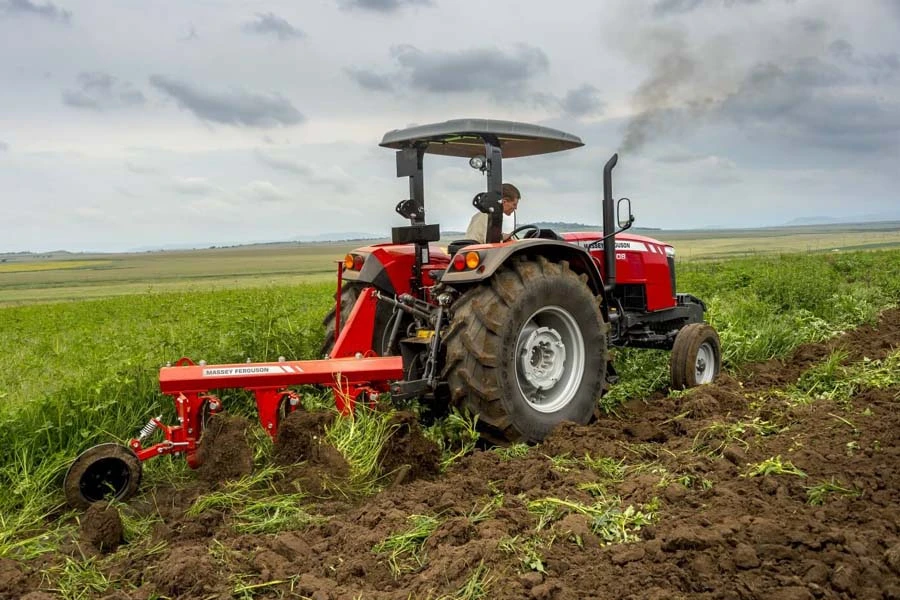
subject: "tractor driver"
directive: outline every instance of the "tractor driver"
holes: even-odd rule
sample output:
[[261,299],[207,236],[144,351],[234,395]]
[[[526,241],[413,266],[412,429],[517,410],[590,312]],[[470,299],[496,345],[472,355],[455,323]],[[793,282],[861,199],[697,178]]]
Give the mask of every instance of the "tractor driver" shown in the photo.
[[[486,239],[489,220],[489,214],[478,211],[471,219],[466,232],[466,239],[474,240],[480,243],[485,243]],[[503,212],[505,216],[511,216],[516,210],[521,196],[519,190],[513,185],[505,182],[502,186],[501,199]],[[503,241],[509,240],[508,235],[504,234]]]

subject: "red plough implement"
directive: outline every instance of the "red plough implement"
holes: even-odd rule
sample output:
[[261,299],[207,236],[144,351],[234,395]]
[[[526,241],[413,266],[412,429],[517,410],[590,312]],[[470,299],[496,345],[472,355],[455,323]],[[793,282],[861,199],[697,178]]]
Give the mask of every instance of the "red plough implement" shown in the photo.
[[[195,454],[203,421],[208,415],[221,411],[222,403],[215,395],[208,393],[211,389],[237,388],[249,390],[255,394],[260,423],[271,436],[275,436],[280,418],[299,406],[299,397],[289,386],[308,385],[326,385],[333,389],[336,405],[339,411],[346,414],[352,411],[355,400],[365,394],[366,400],[374,400],[373,396],[388,390],[388,381],[402,379],[402,361],[400,357],[352,357],[339,359],[214,365],[197,365],[184,358],[177,366],[163,368],[160,372],[160,385],[162,392],[174,398],[179,426],[166,426],[156,419],[142,432],[143,436],[130,440],[129,446],[141,461],[159,455],[184,452],[190,465],[197,466]],[[142,446],[141,437],[148,437],[158,427],[164,431],[165,440],[146,448]]]

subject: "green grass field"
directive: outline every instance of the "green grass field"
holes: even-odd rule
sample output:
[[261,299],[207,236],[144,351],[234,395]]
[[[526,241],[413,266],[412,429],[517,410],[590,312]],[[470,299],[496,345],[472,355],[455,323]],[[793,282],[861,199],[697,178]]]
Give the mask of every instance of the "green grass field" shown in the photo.
[[[331,305],[333,289],[329,263],[342,249],[331,245],[327,250],[298,248],[275,258],[273,249],[236,249],[112,258],[112,265],[91,269],[10,273],[4,275],[35,278],[3,290],[7,302],[26,299],[32,302],[0,308],[0,361],[5,367],[0,373],[0,513],[0,555],[30,555],[53,546],[45,531],[47,516],[61,509],[60,477],[75,454],[97,442],[129,439],[149,417],[161,414],[172,420],[172,402],[157,392],[157,368],[184,355],[212,363],[273,360],[282,355],[291,359],[316,358],[323,334],[321,320]],[[874,319],[879,311],[900,299],[900,250],[757,255],[747,258],[680,262],[679,290],[691,292],[709,302],[709,319],[721,334],[726,368],[733,371],[748,362],[785,355],[801,343],[820,340]],[[616,363],[622,381],[602,402],[612,411],[620,402],[666,387],[667,353],[624,350],[617,352]],[[146,472],[150,482],[184,476],[181,462],[152,461]],[[253,404],[237,393],[223,396],[230,410],[251,414]],[[60,291],[55,298],[79,301],[35,304],[37,291]],[[198,272],[209,269],[210,286],[199,285]],[[323,277],[323,281],[302,283],[311,277]],[[264,263],[266,275],[253,274]],[[96,290],[100,298],[92,298],[86,290]]]
[[[333,280],[336,264],[348,251],[370,242],[334,242],[330,243],[285,243],[185,251],[165,251],[119,254],[84,254],[0,255],[0,301],[0,305],[86,299],[154,292],[187,291],[192,292],[306,283]],[[704,260],[794,252],[827,252],[855,250],[900,248],[900,222],[841,227],[803,227],[750,230],[700,231],[662,231],[640,232],[675,246],[679,260]]]

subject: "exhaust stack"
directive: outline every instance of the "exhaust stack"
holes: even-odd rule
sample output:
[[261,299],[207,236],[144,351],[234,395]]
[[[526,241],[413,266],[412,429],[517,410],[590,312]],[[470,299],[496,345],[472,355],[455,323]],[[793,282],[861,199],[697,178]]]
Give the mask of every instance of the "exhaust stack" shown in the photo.
[[608,161],[604,167],[603,176],[603,188],[604,194],[602,212],[603,210],[603,230],[604,238],[603,242],[605,274],[606,278],[604,286],[606,292],[610,292],[614,289],[616,280],[615,245],[615,210],[612,192],[612,184],[611,177],[612,169],[617,165],[618,155],[614,154]]

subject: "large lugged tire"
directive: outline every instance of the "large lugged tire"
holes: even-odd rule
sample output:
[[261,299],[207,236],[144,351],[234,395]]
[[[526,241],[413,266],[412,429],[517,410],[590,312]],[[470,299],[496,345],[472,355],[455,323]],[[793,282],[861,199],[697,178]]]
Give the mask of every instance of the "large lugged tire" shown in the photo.
[[571,270],[565,261],[556,263],[539,256],[537,260],[515,259],[496,273],[490,281],[466,292],[454,305],[454,312],[445,340],[447,352],[444,373],[454,402],[476,414],[492,435],[498,434],[508,440],[541,441],[561,421],[590,422],[604,385],[607,361],[607,326],[600,313],[599,302],[583,280]]
[[65,475],[63,486],[67,503],[74,508],[85,509],[91,504],[109,499],[126,500],[136,492],[140,483],[142,472],[141,462],[130,448],[114,443],[105,443],[90,448],[77,457]]
[[[376,310],[375,328],[373,334],[372,349],[380,355],[386,355],[385,347],[391,313],[390,306],[380,302]],[[348,282],[343,285],[341,293],[341,328],[345,326],[355,303],[367,286],[356,282]],[[322,320],[325,327],[325,335],[321,351],[322,356],[330,355],[335,343],[335,324],[336,304]]]
[[670,359],[670,367],[672,388],[678,390],[713,382],[721,370],[721,350],[719,337],[714,329],[706,323],[692,323],[682,328],[676,336]]

